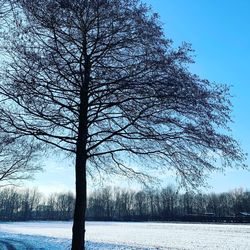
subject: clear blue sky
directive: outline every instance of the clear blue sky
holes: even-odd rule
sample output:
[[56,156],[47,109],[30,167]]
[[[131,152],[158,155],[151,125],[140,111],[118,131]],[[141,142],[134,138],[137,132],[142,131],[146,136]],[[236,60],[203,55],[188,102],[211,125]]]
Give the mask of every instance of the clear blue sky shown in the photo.
[[[158,12],[164,25],[166,37],[173,39],[174,46],[178,46],[184,41],[191,43],[194,50],[196,64],[191,67],[191,70],[202,77],[220,83],[226,83],[233,86],[231,92],[233,96],[233,111],[232,115],[234,122],[231,127],[233,135],[241,144],[244,151],[250,154],[250,83],[250,30],[249,26],[250,20],[250,0],[143,0],[152,6],[153,11]],[[40,186],[42,190],[47,192],[51,191],[72,189],[74,182],[73,168],[63,168],[61,162],[56,162],[48,164],[46,173],[37,175],[37,181],[30,185]],[[218,173],[212,175],[208,182],[211,187],[210,191],[220,192],[227,191],[231,189],[241,187],[250,189],[250,171],[234,170],[230,169],[223,174]]]
[[[224,83],[232,85],[231,93],[232,93],[233,110],[232,117],[234,121],[231,127],[233,135],[241,144],[244,151],[250,155],[250,53],[250,31],[249,27],[250,21],[250,0],[143,0],[152,6],[153,11],[159,13],[164,26],[165,35],[174,41],[174,45],[178,46],[184,41],[191,43],[195,53],[195,59],[196,63],[191,68],[192,71],[204,78],[220,83]],[[214,174],[208,183],[212,186],[211,191],[226,191],[233,188],[241,187],[250,189],[250,171],[229,170],[224,174]]]

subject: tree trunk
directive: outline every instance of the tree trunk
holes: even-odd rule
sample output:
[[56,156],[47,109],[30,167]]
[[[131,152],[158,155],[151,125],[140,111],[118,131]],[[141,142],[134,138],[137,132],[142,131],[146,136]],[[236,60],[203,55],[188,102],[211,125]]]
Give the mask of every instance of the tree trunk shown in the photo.
[[90,80],[90,60],[85,60],[84,70],[82,72],[82,84],[80,96],[79,122],[78,129],[78,137],[76,147],[75,181],[76,198],[75,205],[73,226],[72,233],[72,250],[81,250],[85,249],[85,215],[87,203],[87,182],[86,173],[87,157],[87,153],[86,146],[87,148],[88,125],[88,120],[87,116],[88,112],[88,87]]
[[[76,181],[75,183],[76,197],[74,215],[73,227],[72,234],[73,232],[72,239],[72,250],[81,250],[85,249],[84,245],[85,241],[85,215],[87,199],[87,190],[86,169],[86,165],[87,159],[85,133],[83,128],[79,134],[79,137],[77,145],[77,150],[75,168],[75,175]],[[79,127],[81,123],[80,121]]]
[[76,191],[76,197],[74,215],[73,228],[72,233],[73,231],[72,240],[72,250],[81,250],[85,249],[84,245],[85,241],[85,214],[86,208],[87,194],[86,189],[87,191],[86,172],[86,156],[84,160],[84,158],[80,156],[77,156],[75,167],[76,175],[76,187],[75,185]]

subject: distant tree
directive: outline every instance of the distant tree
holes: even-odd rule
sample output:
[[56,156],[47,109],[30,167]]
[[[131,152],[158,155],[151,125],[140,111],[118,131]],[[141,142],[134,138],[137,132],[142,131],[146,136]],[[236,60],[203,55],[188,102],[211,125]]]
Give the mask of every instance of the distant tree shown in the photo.
[[104,206],[101,208],[104,209],[105,213],[105,218],[106,220],[110,220],[113,213],[113,206],[112,195],[112,191],[110,187],[105,187],[102,191],[102,198]]
[[244,212],[243,209],[245,202],[244,200],[245,194],[242,188],[236,188],[238,189],[234,189],[231,194],[232,194],[233,202],[234,203],[233,206],[234,214],[237,215],[241,212]]
[[[84,244],[87,179],[87,173],[91,176],[102,174],[120,175],[138,179],[146,184],[150,179],[153,169],[162,176],[169,169],[175,170],[181,184],[196,186],[204,183],[205,173],[241,162],[244,158],[236,141],[224,133],[230,118],[229,92],[227,87],[204,80],[189,72],[187,64],[193,62],[189,55],[190,47],[187,43],[176,49],[172,49],[172,42],[164,37],[157,14],[152,14],[149,8],[138,0],[14,0],[9,0],[13,7],[13,17],[2,30],[6,60],[5,66],[1,68],[1,81],[0,85],[1,111],[5,117],[0,126],[6,133],[35,138],[45,143],[70,154],[75,158],[76,196],[73,229],[72,249],[82,249]],[[217,157],[222,159],[222,166],[216,163]],[[128,212],[129,204],[123,208]]]
[[194,213],[193,209],[194,211],[194,193],[192,192],[186,192],[186,193],[182,195],[183,211],[184,214],[192,214]]
[[116,188],[114,194],[114,205],[115,209],[114,218],[117,220],[121,220],[122,210],[121,202],[122,198],[121,200],[122,197],[121,196],[122,190],[118,188]]
[[219,203],[219,198],[217,194],[215,193],[211,193],[209,196],[208,202],[207,206],[208,212],[211,212],[217,215],[218,215]]
[[72,193],[70,192],[66,193],[62,193],[57,195],[56,198],[56,210],[59,216],[59,219],[62,220],[68,220],[72,219],[74,203],[74,197]]
[[144,191],[140,191],[136,193],[134,197],[134,203],[136,204],[134,204],[136,212],[135,213],[138,217],[141,220],[145,219],[148,207],[147,209],[146,196],[146,195]]
[[206,213],[206,204],[207,206],[206,200],[206,196],[203,195],[205,194],[199,193],[195,195],[194,201],[195,205],[194,203],[194,209],[196,214],[202,214]]
[[115,217],[114,212],[114,204],[113,193],[111,187],[104,187],[106,188],[95,190],[97,191],[92,192],[88,200],[88,206],[89,210],[88,215],[89,218],[94,218],[97,220],[110,220],[114,218]]
[[[220,193],[222,194],[218,194],[218,200],[219,198],[218,205],[219,207],[218,212],[218,216],[233,216],[235,215],[233,211],[233,198],[231,194],[229,193]],[[244,204],[244,206],[245,208],[247,204]]]
[[46,218],[54,220],[59,218],[57,218],[56,207],[56,195],[54,194],[50,194],[48,198],[46,203],[47,209],[46,214]]
[[160,198],[161,196],[162,206],[162,214],[164,218],[171,218],[174,214],[174,209],[176,205],[177,201],[177,197],[178,193],[176,189],[172,186],[168,186],[167,188],[162,189]]
[[2,219],[13,220],[15,219],[19,208],[20,208],[20,195],[13,187],[11,188],[4,189],[1,195],[2,204],[1,211],[1,215]]
[[156,207],[155,198],[156,194],[156,190],[151,189],[147,189],[145,192],[146,194],[148,206],[148,209],[151,220],[154,219],[157,208]]
[[88,198],[88,206],[87,217],[91,219],[95,218],[95,220],[100,220],[103,216],[103,210],[102,205],[100,199],[100,195],[96,192],[92,192],[90,196]]
[[23,220],[28,220],[33,219],[33,215],[35,210],[39,204],[40,200],[42,196],[37,190],[38,189],[31,189],[33,190],[28,189],[21,192],[21,196],[20,200],[21,204],[21,208],[20,211],[21,215],[20,219]]

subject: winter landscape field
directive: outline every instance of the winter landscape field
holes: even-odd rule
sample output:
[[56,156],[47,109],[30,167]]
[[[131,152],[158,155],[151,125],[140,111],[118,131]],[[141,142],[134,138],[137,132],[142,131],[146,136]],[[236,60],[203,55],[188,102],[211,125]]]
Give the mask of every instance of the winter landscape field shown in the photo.
[[[87,222],[87,249],[102,249],[100,250],[111,249],[145,250],[154,249],[220,249],[245,250],[250,249],[250,225],[216,224],[195,224],[173,223],[131,223],[109,222]],[[70,245],[71,231],[71,222],[17,222],[13,223],[0,223],[0,249],[3,250],[42,249],[60,250],[69,249]]]

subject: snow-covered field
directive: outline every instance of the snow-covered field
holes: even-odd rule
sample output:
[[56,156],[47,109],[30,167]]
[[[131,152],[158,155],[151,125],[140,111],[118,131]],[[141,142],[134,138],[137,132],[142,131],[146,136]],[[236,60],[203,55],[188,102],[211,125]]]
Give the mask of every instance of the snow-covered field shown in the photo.
[[[104,250],[113,249],[127,249],[131,250],[148,249],[192,249],[246,250],[250,250],[250,225],[235,225],[231,224],[227,225],[211,224],[195,224],[173,223],[129,223],[107,222],[87,222],[87,231],[86,235],[87,239],[87,249],[100,249]],[[19,222],[15,223],[0,223],[0,249],[14,249],[8,248],[8,244],[15,246],[17,250],[28,249],[44,249],[59,250],[68,249],[70,245],[71,231],[72,222]]]

